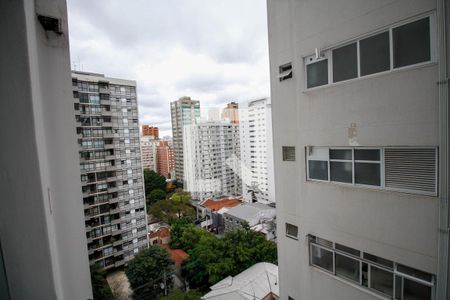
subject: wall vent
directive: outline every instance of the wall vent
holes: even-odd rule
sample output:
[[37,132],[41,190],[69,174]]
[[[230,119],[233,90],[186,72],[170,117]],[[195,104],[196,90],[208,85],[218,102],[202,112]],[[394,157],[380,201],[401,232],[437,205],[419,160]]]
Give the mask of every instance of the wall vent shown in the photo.
[[295,161],[295,147],[291,146],[282,146],[282,149],[283,161]]
[[60,35],[62,34],[61,24],[61,20],[60,19],[48,16],[38,15],[38,19],[45,31],[52,31],[57,34]]
[[292,63],[289,63],[279,66],[279,75],[278,77],[280,82],[288,79],[292,78]]
[[385,170],[385,187],[400,190],[413,190],[435,195],[437,194],[437,148],[385,148],[384,152]]

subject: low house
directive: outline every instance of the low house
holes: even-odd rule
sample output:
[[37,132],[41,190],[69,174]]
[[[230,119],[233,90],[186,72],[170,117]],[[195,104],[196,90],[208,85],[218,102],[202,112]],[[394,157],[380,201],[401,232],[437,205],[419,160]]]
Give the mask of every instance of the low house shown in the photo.
[[237,228],[243,228],[246,224],[253,230],[259,232],[265,236],[267,240],[276,240],[276,229],[275,225],[276,211],[275,207],[260,203],[246,203],[241,205],[234,207],[223,213],[223,217],[225,228],[225,230],[231,230]]
[[243,202],[239,198],[223,197],[219,198],[212,198],[204,200],[200,202],[196,205],[197,214],[197,218],[203,220],[199,226],[207,230],[218,232],[223,232],[224,226],[222,215],[225,212],[229,209],[239,205]]
[[202,299],[227,300],[251,300],[255,299],[272,300],[278,299],[279,295],[278,270],[278,266],[270,263],[261,262],[254,265],[233,277],[229,276],[210,287],[211,291],[203,296]]
[[149,232],[148,233],[149,243],[150,245],[161,244],[161,245],[170,243],[170,226],[165,223],[162,222],[158,223],[150,224],[148,227]]

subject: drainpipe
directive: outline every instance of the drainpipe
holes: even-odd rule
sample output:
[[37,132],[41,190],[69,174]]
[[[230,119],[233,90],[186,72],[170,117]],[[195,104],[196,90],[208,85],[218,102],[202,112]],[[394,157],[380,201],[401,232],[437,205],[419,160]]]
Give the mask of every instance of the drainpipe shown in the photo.
[[449,295],[448,291],[449,285],[449,226],[450,228],[449,220],[448,185],[448,174],[449,169],[448,134],[449,123],[448,116],[449,115],[448,106],[449,82],[447,74],[446,30],[446,0],[437,0],[437,43],[438,67],[439,79],[438,83],[439,97],[439,137],[440,135],[439,148],[439,221],[438,244],[438,263],[436,287],[436,295],[435,299],[449,299]]

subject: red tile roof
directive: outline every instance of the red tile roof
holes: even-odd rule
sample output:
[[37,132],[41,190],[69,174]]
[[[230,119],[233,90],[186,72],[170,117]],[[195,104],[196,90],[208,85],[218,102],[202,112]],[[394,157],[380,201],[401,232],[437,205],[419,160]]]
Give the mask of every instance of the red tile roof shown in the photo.
[[157,230],[153,232],[150,233],[149,236],[151,238],[159,237],[160,239],[171,236],[170,235],[170,232],[168,228],[164,227],[162,227]]
[[170,245],[161,245],[168,250],[171,256],[172,261],[174,262],[177,267],[180,267],[183,261],[185,261],[189,256],[186,252],[181,249],[172,249],[168,246]]
[[229,208],[234,207],[242,203],[241,202],[241,201],[237,199],[232,198],[228,198],[226,199],[216,200],[208,199],[204,201],[201,205],[210,209],[215,212],[225,207]]

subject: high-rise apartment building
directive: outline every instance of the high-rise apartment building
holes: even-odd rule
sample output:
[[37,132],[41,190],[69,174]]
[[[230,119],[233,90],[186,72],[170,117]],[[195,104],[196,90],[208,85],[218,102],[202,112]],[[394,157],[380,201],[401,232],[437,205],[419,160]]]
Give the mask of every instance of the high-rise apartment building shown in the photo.
[[382,1],[324,0],[307,1],[291,0],[267,0],[268,14],[276,198],[277,202],[278,256],[281,299],[448,299],[448,227],[448,140],[449,52],[445,40],[449,38],[448,7],[446,16],[444,1],[417,0]]
[[222,119],[226,119],[230,121],[233,124],[239,124],[239,104],[235,102],[231,102],[226,105],[222,112]]
[[183,153],[183,127],[187,125],[195,124],[198,118],[200,118],[200,102],[197,100],[193,100],[189,97],[183,97],[178,100],[171,102],[171,117],[172,123],[173,145],[174,149],[175,171],[175,178],[179,180],[184,180]]
[[153,136],[155,140],[156,139],[159,139],[159,131],[158,127],[156,127],[148,125],[142,125],[142,136]]
[[143,169],[152,170],[156,172],[157,172],[157,147],[160,141],[159,140],[154,138],[154,136],[141,136],[140,143],[141,143],[142,161]]
[[242,193],[244,201],[249,202],[260,202],[264,203],[275,202],[273,195],[273,179],[272,175],[273,171],[270,167],[272,166],[271,160],[273,160],[272,149],[271,112],[270,99],[265,98],[241,103],[239,128],[240,134],[240,138]]
[[106,269],[121,266],[134,257],[139,251],[148,247],[145,202],[140,147],[136,87],[135,81],[106,77],[100,74],[73,71],[72,75],[73,97],[77,127],[79,153],[84,210],[89,259],[91,264],[97,264]]
[[165,177],[169,179],[169,178],[172,179],[174,167],[175,167],[173,153],[173,147],[171,146],[171,142],[167,140],[161,140],[158,145],[157,148],[157,172]]
[[238,163],[240,155],[239,144],[239,126],[226,121],[205,121],[190,125],[184,126],[184,161],[185,177],[184,188],[191,193],[193,199],[200,200],[207,198],[223,196],[240,196],[241,192],[240,167]]

